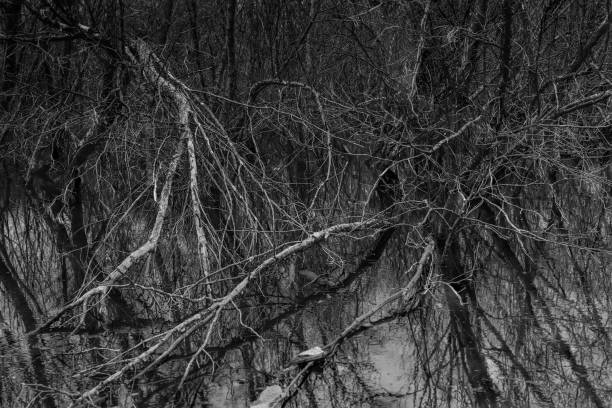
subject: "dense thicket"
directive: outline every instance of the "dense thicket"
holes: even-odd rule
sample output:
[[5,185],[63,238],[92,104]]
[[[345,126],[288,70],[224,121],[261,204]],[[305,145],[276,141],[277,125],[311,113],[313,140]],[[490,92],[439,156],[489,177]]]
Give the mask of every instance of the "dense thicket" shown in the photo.
[[[0,406],[206,406],[213,403],[213,389],[226,376],[225,390],[236,389],[235,406],[260,398],[261,406],[606,407],[612,402],[610,319],[612,216],[612,59],[609,51],[611,6],[608,0],[482,0],[348,1],[332,0],[122,1],[6,0],[1,3],[2,51],[0,147]],[[401,335],[405,371],[401,393],[373,387],[366,339],[390,330]],[[315,346],[315,356],[291,360],[299,352]]]

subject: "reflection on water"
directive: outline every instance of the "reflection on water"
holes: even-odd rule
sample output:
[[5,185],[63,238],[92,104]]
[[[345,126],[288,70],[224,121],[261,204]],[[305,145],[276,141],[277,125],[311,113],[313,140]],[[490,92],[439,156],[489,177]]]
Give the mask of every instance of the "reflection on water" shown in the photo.
[[[414,362],[414,351],[408,340],[410,334],[402,321],[378,326],[364,332],[343,344],[341,350],[324,369],[313,375],[306,384],[297,400],[288,406],[347,407],[371,407],[410,408],[414,406],[414,384],[409,378]],[[216,408],[241,408],[249,406],[248,373],[237,366],[231,373],[218,371],[216,381],[208,389],[209,406]],[[356,311],[354,301],[342,305],[343,313],[338,310],[323,317],[305,313],[300,318],[302,335],[307,346],[323,345],[341,330],[329,328],[335,325],[340,328],[349,324]],[[369,301],[361,304],[360,313],[375,305],[393,291],[393,288],[379,283],[378,287],[370,288]],[[330,310],[340,305],[330,305]],[[264,354],[271,353],[269,347]],[[301,350],[295,348],[295,354]],[[295,374],[294,370],[287,374]],[[236,356],[237,362],[241,358]]]
[[[363,390],[363,395],[356,395],[344,405],[332,404],[326,386],[312,390],[318,407],[344,406],[349,407],[354,406],[356,400],[362,400],[360,406],[369,407],[409,408],[413,406],[407,367],[410,365],[411,351],[405,340],[406,331],[396,326],[382,329],[367,335],[362,335],[353,342],[359,351],[356,355],[339,354],[335,360],[335,370],[340,380],[346,382],[345,386],[355,385],[356,377],[359,377],[360,386]],[[232,376],[220,373],[215,383],[211,384],[208,390],[209,406],[213,408],[241,408],[249,406],[249,396],[248,384],[244,379],[246,373],[236,370]]]

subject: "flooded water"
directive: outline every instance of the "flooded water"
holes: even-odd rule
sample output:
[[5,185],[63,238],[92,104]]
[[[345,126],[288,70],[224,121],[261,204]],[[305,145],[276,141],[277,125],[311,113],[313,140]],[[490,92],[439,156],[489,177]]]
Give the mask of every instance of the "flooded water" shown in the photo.
[[[393,321],[374,327],[359,334],[342,344],[340,351],[328,361],[321,372],[315,372],[309,379],[292,406],[343,407],[371,407],[410,408],[414,406],[414,382],[410,377],[414,367],[414,348],[409,340],[410,332],[404,321]],[[321,345],[338,335],[352,320],[357,312],[362,313],[372,308],[396,290],[395,286],[382,279],[361,295],[368,301],[360,301],[357,309],[355,302],[345,302],[340,305],[333,303],[326,307],[330,313],[320,316],[304,313],[300,322],[305,343],[311,347]],[[233,372],[219,372],[215,381],[208,389],[208,406],[215,408],[238,408],[249,407],[252,403],[249,398],[248,374],[240,364],[240,357],[236,354]],[[255,358],[261,365],[274,359],[273,351],[269,346],[265,353],[268,357]],[[299,351],[296,347],[294,354]]]

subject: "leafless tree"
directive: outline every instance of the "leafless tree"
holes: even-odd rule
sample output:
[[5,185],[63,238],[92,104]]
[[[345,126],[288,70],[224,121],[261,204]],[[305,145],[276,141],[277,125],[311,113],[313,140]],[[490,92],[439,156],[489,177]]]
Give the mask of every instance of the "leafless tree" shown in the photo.
[[[207,406],[214,403],[214,386],[235,387],[234,406],[322,406],[517,407],[608,406],[612,400],[610,357],[612,185],[612,76],[609,43],[612,6],[608,0],[340,1],[336,0],[122,1],[9,0],[1,3],[3,72],[0,78],[0,361],[0,406]],[[405,368],[400,392],[377,387],[367,339],[400,334]]]

